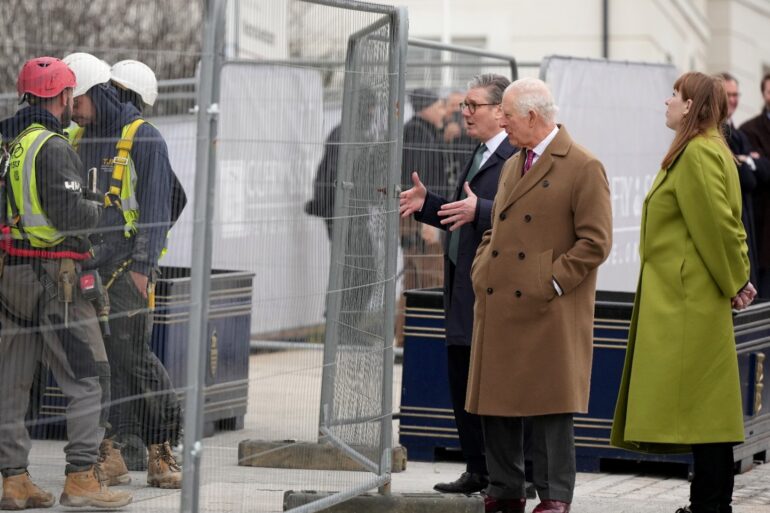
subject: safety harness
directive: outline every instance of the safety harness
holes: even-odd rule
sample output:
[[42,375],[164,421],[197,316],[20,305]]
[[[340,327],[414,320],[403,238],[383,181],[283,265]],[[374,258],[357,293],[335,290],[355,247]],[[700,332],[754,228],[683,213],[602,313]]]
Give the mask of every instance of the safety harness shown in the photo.
[[145,123],[144,119],[139,118],[130,123],[122,137],[116,144],[117,155],[113,159],[113,169],[110,180],[109,187],[104,200],[104,206],[107,207],[114,205],[121,207],[121,194],[125,172],[128,168],[130,163],[130,152],[133,146],[135,135],[141,125]]

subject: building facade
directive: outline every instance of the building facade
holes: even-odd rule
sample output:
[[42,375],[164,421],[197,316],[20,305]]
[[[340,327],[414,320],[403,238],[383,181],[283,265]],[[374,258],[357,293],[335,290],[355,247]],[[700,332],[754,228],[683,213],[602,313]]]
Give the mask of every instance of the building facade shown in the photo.
[[406,6],[409,11],[410,37],[447,41],[455,44],[476,46],[495,52],[512,54],[522,65],[520,75],[537,75],[540,60],[549,54],[673,64],[681,71],[696,70],[713,73],[727,70],[740,80],[743,97],[734,119],[739,123],[757,113],[762,105],[759,87],[761,77],[770,70],[770,0],[521,0],[516,2],[499,0],[379,0],[383,3]]

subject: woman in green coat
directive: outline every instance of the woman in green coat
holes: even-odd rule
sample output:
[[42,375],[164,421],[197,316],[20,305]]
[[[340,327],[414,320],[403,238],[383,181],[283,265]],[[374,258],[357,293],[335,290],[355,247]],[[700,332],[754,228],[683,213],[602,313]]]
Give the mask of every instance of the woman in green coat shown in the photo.
[[727,100],[721,79],[693,72],[682,75],[674,85],[674,94],[666,102],[666,125],[677,133],[644,203],[640,245],[641,267],[630,330],[626,358],[610,441],[615,446],[635,451],[664,453],[693,452],[694,469],[689,508],[680,508],[679,512],[706,513],[729,513],[733,487],[733,446],[744,439],[741,396],[731,308],[746,308],[757,293],[748,279],[749,269],[745,232],[741,220],[741,194],[738,174],[730,151],[719,129],[727,114]]

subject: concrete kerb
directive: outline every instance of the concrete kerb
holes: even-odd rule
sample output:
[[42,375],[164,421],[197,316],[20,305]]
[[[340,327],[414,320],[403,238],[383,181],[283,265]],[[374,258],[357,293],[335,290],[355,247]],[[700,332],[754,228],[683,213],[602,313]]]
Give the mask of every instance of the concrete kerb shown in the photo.
[[[361,471],[365,470],[360,464],[331,444],[324,443],[299,442],[292,440],[274,441],[244,440],[239,443],[238,450],[238,465],[245,466],[290,469],[348,471]],[[398,446],[393,448],[391,472],[397,473],[406,470],[407,456],[406,448]],[[371,450],[353,447],[363,455]]]
[[[484,512],[484,503],[481,496],[447,495],[442,495],[434,493],[404,493],[383,495],[377,494],[368,494],[362,495],[323,510],[326,513],[480,513]],[[310,503],[331,495],[331,493],[322,493],[311,491],[286,491],[284,495],[284,512]]]

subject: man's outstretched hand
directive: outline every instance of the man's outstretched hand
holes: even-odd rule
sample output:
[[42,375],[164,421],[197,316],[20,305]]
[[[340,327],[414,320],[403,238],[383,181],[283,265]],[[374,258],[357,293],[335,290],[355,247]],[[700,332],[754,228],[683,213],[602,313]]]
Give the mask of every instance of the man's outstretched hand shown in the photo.
[[449,231],[453,231],[459,228],[463,225],[475,221],[477,203],[478,199],[471,189],[467,180],[464,184],[464,189],[467,196],[464,200],[443,204],[437,214],[445,219],[440,220],[442,225],[450,224]]
[[417,172],[416,171],[411,174],[411,178],[413,183],[413,187],[400,193],[399,202],[399,212],[402,217],[407,217],[422,210],[427,194],[427,190],[423,183],[420,180]]

